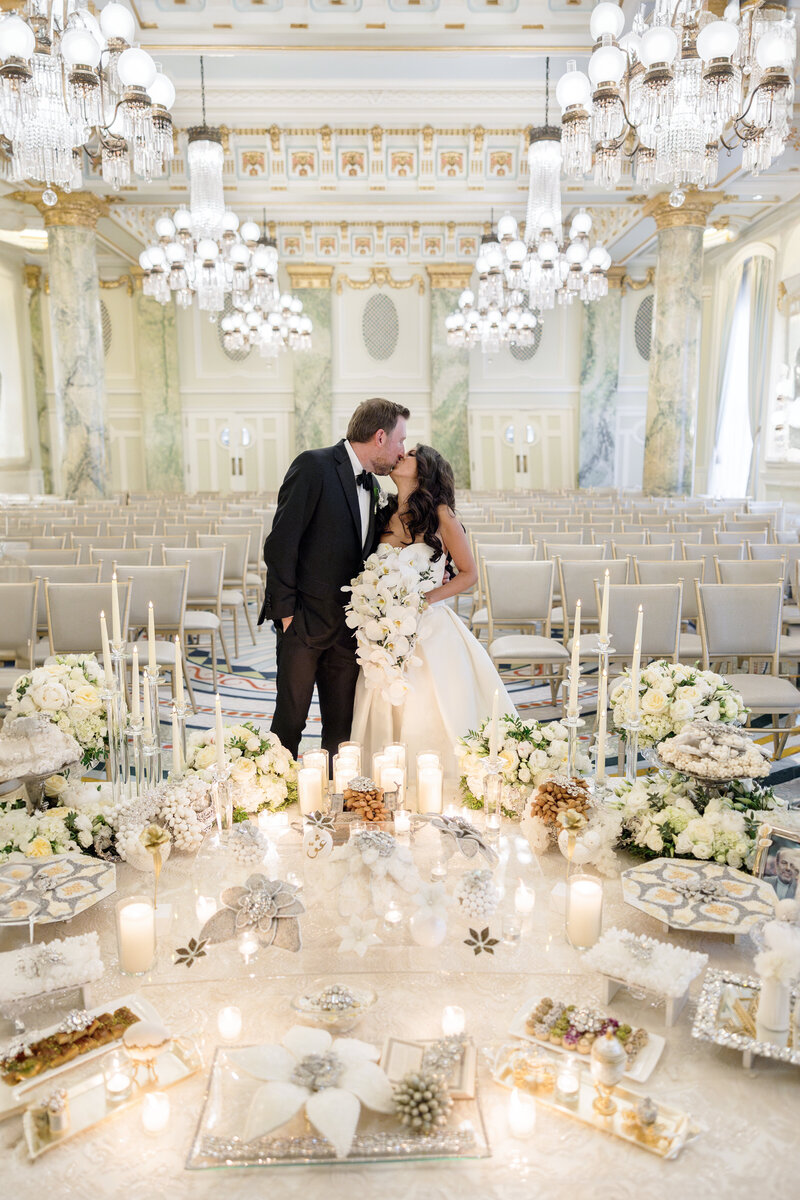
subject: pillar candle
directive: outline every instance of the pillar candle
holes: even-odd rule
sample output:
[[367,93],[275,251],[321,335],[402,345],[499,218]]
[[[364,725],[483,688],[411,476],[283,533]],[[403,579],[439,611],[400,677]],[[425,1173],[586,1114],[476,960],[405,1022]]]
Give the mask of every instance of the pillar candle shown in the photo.
[[242,1028],[242,1017],[241,1010],[236,1006],[230,1005],[219,1010],[217,1022],[219,1032],[222,1038],[227,1041],[234,1041],[240,1036]]
[[338,750],[339,757],[347,757],[356,760],[357,768],[355,774],[356,776],[361,774],[362,764],[362,747],[360,743],[351,741],[339,743]]
[[602,783],[605,779],[605,775],[607,720],[607,696],[608,676],[607,669],[604,669],[599,682],[597,707],[598,719],[596,738],[596,753],[595,770],[597,783]]
[[440,755],[435,752],[422,752],[417,755],[416,763],[418,772],[423,769],[429,767],[441,767],[441,762]]
[[104,668],[105,687],[110,689],[113,685],[113,672],[108,637],[107,625],[105,615],[101,610],[100,618],[102,655]]
[[181,645],[179,636],[176,635],[174,639],[175,649],[174,692],[175,703],[181,706],[184,704],[184,693],[183,670]]
[[600,640],[606,640],[608,637],[608,617],[609,595],[609,583],[610,579],[609,570],[605,568],[601,607],[599,634]]
[[139,662],[138,648],[135,644],[132,649],[131,686],[131,695],[132,707],[131,714],[133,722],[138,723],[141,714],[140,709],[140,696],[139,689],[140,685]]
[[148,669],[152,674],[156,674],[157,668],[155,637],[154,610],[151,600],[148,605]]
[[489,745],[489,756],[492,758],[497,758],[499,753],[499,724],[498,720],[499,690],[495,688],[493,703],[490,728]]
[[179,725],[177,713],[175,706],[173,704],[172,713],[172,736],[173,740],[172,761],[173,771],[179,773],[182,769],[181,742]]
[[458,1035],[464,1032],[466,1022],[464,1008],[454,1005],[448,1005],[443,1008],[441,1022],[442,1032],[445,1037]]
[[382,771],[385,766],[390,765],[387,756],[382,752],[373,754],[372,759],[372,780],[380,785],[380,780]]
[[568,715],[575,718],[579,713],[578,688],[580,676],[580,636],[581,602],[579,598],[576,603],[574,620],[572,653],[570,673],[570,680],[568,704]]
[[511,1093],[508,1106],[508,1118],[509,1130],[513,1138],[519,1139],[530,1136],[536,1126],[536,1102],[533,1096],[515,1087]]
[[359,772],[358,760],[354,757],[348,757],[341,752],[334,756],[333,767],[333,785],[335,794],[342,794],[350,781],[358,776]]
[[120,646],[122,642],[119,602],[118,583],[116,572],[112,573],[112,588],[111,592],[112,602],[112,633],[113,641],[116,646]]
[[319,773],[321,782],[322,794],[327,793],[329,773],[328,755],[326,751],[321,750],[319,751],[309,751],[304,753],[302,757],[302,763],[304,767],[316,769]]
[[603,891],[602,884],[599,880],[586,876],[575,876],[567,881],[566,925],[567,936],[574,947],[586,949],[594,945],[600,936],[602,925],[602,909]]
[[117,927],[119,962],[120,970],[130,974],[142,974],[150,970],[155,954],[155,915],[153,904],[143,897],[133,897],[127,900],[120,901],[117,906]]
[[321,776],[317,767],[300,767],[297,773],[298,797],[301,813],[307,815],[322,808],[322,789]]
[[526,887],[521,879],[518,886],[514,894],[515,906],[516,912],[521,915],[527,915],[531,913],[535,906],[535,891]]
[[404,807],[404,771],[400,766],[394,765],[387,765],[383,767],[379,783],[380,787],[386,792],[397,792],[397,807]]
[[419,770],[417,783],[418,811],[425,813],[441,813],[443,798],[443,772],[441,766],[425,766]]
[[141,1115],[142,1124],[145,1131],[149,1133],[156,1133],[164,1130],[169,1122],[170,1112],[170,1099],[164,1092],[148,1092],[143,1097]]
[[391,765],[405,770],[406,764],[406,746],[400,743],[393,743],[384,747],[384,754]]
[[226,759],[224,739],[224,733],[221,708],[221,700],[218,693],[215,697],[215,738],[217,765],[221,768],[224,768],[226,764]]

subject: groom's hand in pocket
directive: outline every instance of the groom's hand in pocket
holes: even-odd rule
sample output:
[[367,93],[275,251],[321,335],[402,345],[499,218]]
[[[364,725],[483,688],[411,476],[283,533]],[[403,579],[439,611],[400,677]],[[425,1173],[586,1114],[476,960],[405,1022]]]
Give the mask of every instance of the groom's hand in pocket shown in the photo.
[[292,614],[292,616],[282,618],[282,629],[284,633],[286,632],[294,619]]

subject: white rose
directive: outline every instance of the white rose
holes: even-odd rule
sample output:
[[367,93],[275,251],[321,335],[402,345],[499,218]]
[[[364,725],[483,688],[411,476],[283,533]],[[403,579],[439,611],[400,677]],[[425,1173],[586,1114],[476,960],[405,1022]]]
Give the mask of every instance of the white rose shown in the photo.
[[30,699],[37,708],[44,711],[57,711],[68,708],[71,702],[70,694],[61,683],[54,681],[33,685],[29,692]]
[[664,712],[668,704],[668,700],[666,694],[659,688],[653,687],[644,693],[641,699],[641,708],[644,713],[651,714],[660,714]]
[[694,856],[700,859],[710,859],[712,852],[712,847],[710,844],[703,842],[695,842],[692,846],[692,852]]
[[657,853],[663,849],[664,844],[663,839],[656,825],[650,828],[645,839],[645,845],[651,850]]
[[102,704],[98,690],[92,685],[84,681],[83,685],[72,692],[72,704],[86,709],[91,712],[100,710]]
[[49,797],[56,797],[61,795],[68,787],[68,780],[62,775],[53,775],[46,780],[44,786],[45,795]]
[[517,774],[521,783],[528,783],[531,779],[531,773],[527,766],[521,765]]
[[203,770],[209,768],[216,760],[216,748],[213,744],[209,744],[198,749],[194,758],[194,768],[198,770]]
[[672,719],[674,723],[682,722],[691,720],[694,715],[694,709],[692,704],[686,700],[680,699],[673,702],[671,713]]
[[679,700],[686,701],[693,706],[699,703],[701,699],[701,691],[697,686],[691,685],[680,686],[680,688],[676,693]]
[[548,764],[548,755],[546,751],[540,749],[532,750],[529,759],[529,765],[533,770],[538,771],[544,770]]
[[250,752],[254,752],[260,749],[261,741],[258,737],[252,735],[248,737],[246,744],[246,750]]
[[258,770],[265,774],[269,774],[272,770],[272,766],[269,753],[263,753],[253,760]]
[[255,778],[257,771],[256,765],[253,760],[242,757],[237,760],[233,765],[231,769],[231,775],[233,780],[240,784],[244,784],[252,782]]
[[471,794],[477,799],[483,799],[483,776],[481,775],[467,776],[467,786]]

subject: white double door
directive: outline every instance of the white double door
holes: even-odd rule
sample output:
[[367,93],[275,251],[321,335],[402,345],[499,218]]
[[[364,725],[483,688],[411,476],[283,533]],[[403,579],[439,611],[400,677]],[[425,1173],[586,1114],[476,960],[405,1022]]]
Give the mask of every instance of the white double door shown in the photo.
[[574,486],[576,465],[575,423],[571,408],[513,408],[471,409],[470,416],[470,451],[473,487],[479,489],[521,490],[534,488],[555,489]]

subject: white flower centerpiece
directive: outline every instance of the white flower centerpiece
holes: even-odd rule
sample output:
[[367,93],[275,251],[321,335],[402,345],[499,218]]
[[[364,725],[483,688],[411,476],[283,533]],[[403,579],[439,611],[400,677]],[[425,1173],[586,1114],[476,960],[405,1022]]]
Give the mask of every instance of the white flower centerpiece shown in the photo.
[[401,548],[382,545],[366,560],[364,569],[343,591],[350,591],[350,600],[345,609],[347,626],[356,631],[357,657],[368,688],[379,689],[384,699],[393,705],[401,705],[408,690],[406,672],[409,665],[415,665],[414,648],[420,633],[420,620],[426,606],[425,595],[435,587],[434,572],[424,547],[416,545]]
[[[526,799],[537,785],[554,773],[565,773],[568,757],[568,731],[559,720],[543,725],[536,721],[524,721],[520,718],[506,714],[500,717],[500,757],[502,761],[503,793],[502,803],[503,815],[518,820],[524,809]],[[459,741],[462,748],[460,789],[463,802],[467,807],[478,809],[482,808],[485,760],[489,757],[489,738],[491,721],[486,720],[477,731],[470,731]],[[591,767],[588,755],[578,748],[575,764],[578,774],[588,774]]]
[[[715,722],[743,724],[748,713],[741,696],[723,676],[715,672],[665,660],[658,660],[649,664],[640,672],[639,703],[640,720],[639,745],[652,746],[680,732],[689,721],[700,719]],[[621,737],[625,737],[624,725],[628,721],[631,682],[627,666],[623,675],[612,688],[609,696],[615,726]]]
[[[288,807],[297,800],[297,764],[272,732],[263,732],[253,721],[225,728],[224,733],[226,754],[231,764],[231,779],[234,789],[234,820],[244,820],[248,814],[264,810],[277,811]],[[210,783],[216,758],[215,732],[214,728],[191,734],[187,748],[186,771],[196,773]]]
[[8,718],[42,714],[77,741],[81,749],[83,766],[88,769],[105,759],[107,748],[107,724],[104,704],[101,698],[103,683],[102,671],[94,655],[58,655],[48,659],[44,665],[18,678],[11,689],[7,700]]
[[51,797],[58,795],[57,807],[28,815],[24,799],[0,804],[0,863],[33,858],[46,858],[61,854],[101,854],[110,849],[113,833],[111,824],[110,797],[99,791],[97,786],[85,789],[87,794],[80,804],[74,803],[64,792],[68,784],[62,776],[55,776],[48,782]]
[[633,785],[625,780],[614,781],[612,790],[616,797],[607,802],[620,812],[622,819],[621,846],[646,859],[665,857],[692,857],[703,860],[712,860],[738,869],[752,864],[755,853],[760,819],[752,814],[770,810],[777,804],[773,791],[754,782],[732,782],[721,789],[718,784],[709,789],[691,778],[680,773],[657,772],[639,777]]

